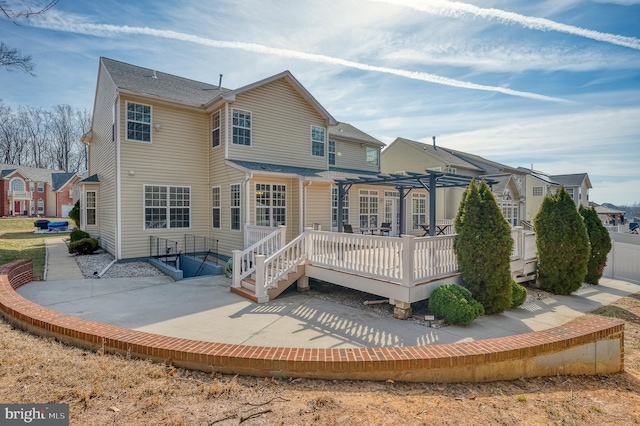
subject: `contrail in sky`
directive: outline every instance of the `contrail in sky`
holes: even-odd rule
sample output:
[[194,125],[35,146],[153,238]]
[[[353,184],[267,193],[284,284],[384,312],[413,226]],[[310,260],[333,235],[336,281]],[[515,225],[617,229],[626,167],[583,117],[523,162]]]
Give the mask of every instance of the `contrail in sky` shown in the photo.
[[482,8],[471,4],[441,0],[418,1],[414,0],[369,0],[376,2],[406,7],[419,11],[431,14],[457,18],[466,14],[491,19],[495,19],[507,24],[519,24],[526,28],[543,31],[557,31],[634,49],[640,50],[640,39],[595,31],[556,22],[548,19],[528,16],[493,8]]
[[308,53],[287,49],[269,47],[261,44],[208,39],[190,34],[166,30],[161,30],[145,27],[137,27],[102,24],[93,24],[77,22],[66,22],[57,19],[51,20],[33,21],[32,25],[53,30],[105,37],[115,34],[137,34],[191,42],[210,47],[241,50],[315,62],[339,65],[346,67],[369,71],[391,74],[411,79],[460,88],[496,92],[508,95],[544,101],[559,102],[570,102],[559,98],[494,86],[483,85],[462,81],[427,73],[370,65],[324,55]]

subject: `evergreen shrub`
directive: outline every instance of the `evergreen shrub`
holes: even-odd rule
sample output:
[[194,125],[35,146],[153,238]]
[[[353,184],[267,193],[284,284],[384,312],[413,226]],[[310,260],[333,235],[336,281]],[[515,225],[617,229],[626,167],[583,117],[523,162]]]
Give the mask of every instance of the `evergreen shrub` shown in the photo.
[[459,210],[454,222],[457,236],[454,242],[454,248],[458,264],[458,268],[462,275],[464,286],[471,291],[474,298],[481,303],[486,314],[499,313],[511,308],[512,304],[512,297],[510,260],[513,244],[510,227],[486,182],[477,182],[473,179],[463,195]]
[[471,292],[465,288],[454,284],[446,284],[439,287],[433,291],[429,299],[429,307],[432,313],[439,318],[443,318],[448,324],[454,324],[467,325],[480,316],[484,314],[484,310],[482,305],[472,297]]
[[70,243],[68,250],[72,254],[85,255],[92,254],[99,248],[99,244],[97,240],[93,238],[86,238]]
[[607,260],[607,254],[611,251],[612,247],[611,239],[609,233],[602,223],[593,207],[587,209],[581,205],[579,208],[579,212],[583,217],[587,231],[590,245],[590,257],[587,266],[587,273],[584,280],[588,283],[597,285],[603,273]]
[[515,308],[522,305],[526,300],[527,296],[527,292],[525,287],[518,283],[512,280],[512,303],[511,308]]
[[80,200],[77,200],[74,206],[69,212],[69,218],[73,220],[77,228],[81,227],[80,226]]
[[86,232],[79,229],[74,229],[70,234],[70,242],[73,242],[81,240],[86,238],[90,238],[90,234]]
[[562,186],[556,193],[546,196],[534,220],[534,230],[536,234],[538,269],[538,281],[542,289],[559,295],[569,295],[580,288],[587,274],[587,266],[590,256],[590,244],[584,220],[580,215],[573,199]]

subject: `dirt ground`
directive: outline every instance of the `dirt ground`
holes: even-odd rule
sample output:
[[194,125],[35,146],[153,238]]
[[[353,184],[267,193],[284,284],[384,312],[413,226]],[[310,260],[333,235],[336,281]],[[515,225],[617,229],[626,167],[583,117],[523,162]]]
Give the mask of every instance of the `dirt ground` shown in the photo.
[[640,425],[640,292],[598,310],[593,314],[625,319],[625,372],[603,376],[560,376],[483,384],[446,384],[312,380],[306,379],[242,377],[196,372],[124,357],[92,352],[63,345],[51,339],[42,339],[14,329],[4,321],[0,322],[0,403],[67,403],[70,407],[70,424],[75,425],[305,425],[311,424],[338,425],[349,423],[356,425],[513,425],[517,424],[536,425]]

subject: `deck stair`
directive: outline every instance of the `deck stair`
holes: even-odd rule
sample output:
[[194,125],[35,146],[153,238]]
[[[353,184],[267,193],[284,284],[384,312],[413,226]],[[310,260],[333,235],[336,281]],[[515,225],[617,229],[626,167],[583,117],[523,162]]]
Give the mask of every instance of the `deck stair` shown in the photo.
[[[292,284],[297,281],[300,277],[304,275],[305,267],[304,262],[292,270],[287,273],[274,284],[267,289],[267,295],[269,301],[273,300],[289,287]],[[258,298],[256,295],[256,278],[255,273],[241,281],[241,287],[232,287],[230,291],[258,303]],[[271,268],[276,270],[276,273],[280,272],[281,268]]]

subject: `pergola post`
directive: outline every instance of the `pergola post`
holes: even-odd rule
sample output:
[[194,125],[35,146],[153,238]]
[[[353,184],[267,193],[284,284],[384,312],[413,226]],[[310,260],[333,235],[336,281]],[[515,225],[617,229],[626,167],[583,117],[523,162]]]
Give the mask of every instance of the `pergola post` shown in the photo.
[[429,231],[429,236],[431,237],[436,235],[436,173],[430,173],[429,176]]
[[406,219],[405,208],[405,204],[404,200],[406,195],[405,194],[405,187],[397,187],[399,194],[399,213],[398,211],[399,217],[399,236],[405,235],[406,231],[406,224],[405,217]]

